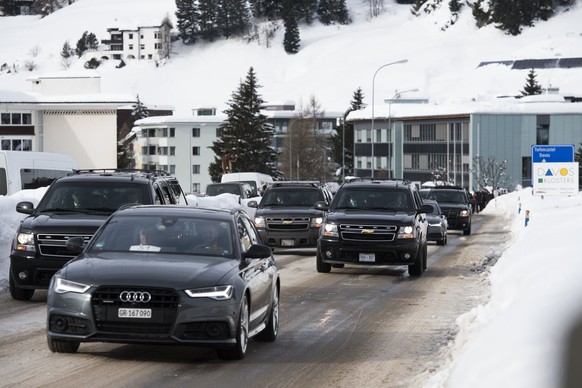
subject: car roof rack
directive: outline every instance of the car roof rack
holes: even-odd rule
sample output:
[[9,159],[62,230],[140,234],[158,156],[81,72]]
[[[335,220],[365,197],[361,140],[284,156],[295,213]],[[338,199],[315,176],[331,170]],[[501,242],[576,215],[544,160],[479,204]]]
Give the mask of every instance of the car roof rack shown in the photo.
[[322,186],[321,182],[317,181],[276,181],[270,184],[271,188],[272,187],[293,186],[291,185],[298,186],[304,185],[302,186],[318,187]]
[[72,171],[69,175],[96,174],[108,175],[119,174],[139,174],[142,176],[150,178],[151,177],[172,177],[173,175],[163,170],[136,169],[118,168],[105,168],[101,169],[76,169]]

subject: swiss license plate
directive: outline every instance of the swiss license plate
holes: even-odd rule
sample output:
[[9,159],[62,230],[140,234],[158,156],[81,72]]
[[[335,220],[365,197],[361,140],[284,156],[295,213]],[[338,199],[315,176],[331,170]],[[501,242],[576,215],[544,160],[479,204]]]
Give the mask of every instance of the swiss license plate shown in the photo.
[[295,244],[295,240],[293,239],[282,239],[281,242],[281,246],[288,247],[293,247]]
[[359,261],[362,262],[375,262],[375,254],[373,253],[360,253],[359,256]]
[[118,318],[129,318],[148,319],[152,317],[152,311],[151,309],[129,308],[119,308],[118,311]]

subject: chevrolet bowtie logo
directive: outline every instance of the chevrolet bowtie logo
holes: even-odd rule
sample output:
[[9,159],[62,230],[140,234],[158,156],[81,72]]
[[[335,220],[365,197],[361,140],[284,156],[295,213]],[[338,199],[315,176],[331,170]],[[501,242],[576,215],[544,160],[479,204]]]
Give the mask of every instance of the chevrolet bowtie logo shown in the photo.
[[361,234],[373,234],[374,232],[374,230],[372,229],[362,229],[361,232]]
[[293,223],[293,221],[287,220],[283,221],[284,226],[285,225],[288,225]]

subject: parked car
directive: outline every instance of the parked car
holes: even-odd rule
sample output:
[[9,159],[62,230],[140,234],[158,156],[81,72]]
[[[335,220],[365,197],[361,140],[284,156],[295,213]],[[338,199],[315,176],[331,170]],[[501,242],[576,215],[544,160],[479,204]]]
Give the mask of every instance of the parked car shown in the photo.
[[66,244],[81,254],[69,262],[52,277],[47,299],[47,339],[51,352],[75,353],[82,342],[140,343],[190,345],[216,348],[219,357],[225,359],[242,359],[247,352],[248,341],[252,337],[266,341],[275,341],[278,332],[280,279],[271,248],[261,243],[260,237],[247,214],[239,210],[216,210],[193,207],[165,206],[134,206],[119,210],[108,219],[83,251],[83,237],[71,237]]
[[447,239],[448,222],[446,217],[442,211],[437,201],[425,199],[423,202],[424,204],[432,207],[432,211],[426,213],[428,222],[428,232],[427,237],[428,241],[435,241],[439,245],[446,245]]
[[70,237],[79,236],[87,242],[108,217],[119,208],[133,203],[146,204],[188,204],[177,178],[164,172],[136,170],[78,170],[71,174],[57,179],[49,187],[36,208],[28,201],[19,202],[16,206],[16,211],[27,215],[18,226],[14,239],[10,256],[9,288],[12,298],[16,300],[31,300],[36,289],[46,289],[52,276],[68,261],[76,256],[76,252],[69,251],[65,241]]
[[321,227],[317,245],[316,268],[318,272],[327,273],[335,266],[343,266],[347,264],[371,266],[380,265],[407,265],[410,276],[421,276],[427,267],[427,235],[428,223],[426,213],[433,209],[423,204],[416,185],[408,181],[396,180],[375,180],[358,179],[343,184],[335,195],[330,207],[323,202],[316,204],[315,208],[327,211]]
[[315,247],[325,212],[314,207],[316,203],[322,201],[329,205],[332,199],[332,194],[326,186],[316,181],[276,181],[268,188],[261,199],[260,203],[254,200],[249,201],[248,206],[257,209],[254,218],[255,224],[264,242],[269,246],[290,248],[309,247]]

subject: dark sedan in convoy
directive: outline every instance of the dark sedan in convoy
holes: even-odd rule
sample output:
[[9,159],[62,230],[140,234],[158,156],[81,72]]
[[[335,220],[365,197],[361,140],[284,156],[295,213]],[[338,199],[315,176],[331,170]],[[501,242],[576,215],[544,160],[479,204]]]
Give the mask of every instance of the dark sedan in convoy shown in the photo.
[[245,356],[249,339],[254,336],[257,340],[274,341],[278,331],[280,278],[271,248],[263,244],[252,222],[246,213],[239,211],[151,205],[125,208],[114,213],[94,236],[83,251],[83,237],[71,237],[68,242],[70,248],[79,250],[80,255],[66,264],[51,280],[47,302],[47,337],[49,349],[54,352],[75,353],[82,342],[94,342],[176,344],[215,347],[221,359],[241,359]]

